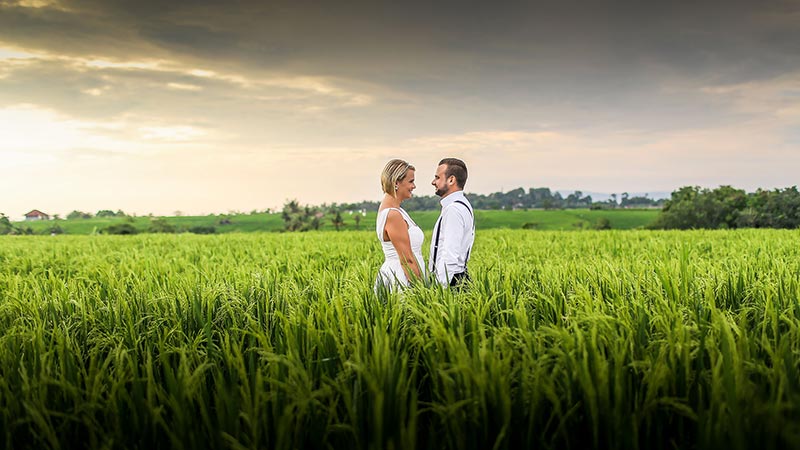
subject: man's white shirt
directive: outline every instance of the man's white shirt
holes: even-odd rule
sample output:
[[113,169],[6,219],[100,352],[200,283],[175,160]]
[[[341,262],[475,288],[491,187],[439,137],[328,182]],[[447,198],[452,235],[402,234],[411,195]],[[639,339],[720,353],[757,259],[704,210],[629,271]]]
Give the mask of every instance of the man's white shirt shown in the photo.
[[[441,214],[434,227],[431,244],[429,262],[431,268],[440,284],[448,286],[454,274],[465,272],[468,254],[472,247],[474,240],[474,218],[471,205],[462,191],[458,191],[448,195],[440,201],[442,208]],[[438,243],[438,250],[435,251],[436,243],[436,231],[441,222]],[[462,202],[469,206],[457,203],[458,201]]]

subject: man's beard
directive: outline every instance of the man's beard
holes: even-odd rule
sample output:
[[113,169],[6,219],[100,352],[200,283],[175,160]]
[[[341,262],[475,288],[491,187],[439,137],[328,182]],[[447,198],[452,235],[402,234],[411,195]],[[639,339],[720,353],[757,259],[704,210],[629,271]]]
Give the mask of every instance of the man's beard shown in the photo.
[[447,187],[443,188],[437,188],[435,192],[435,195],[442,197],[448,193],[449,191],[447,188]]

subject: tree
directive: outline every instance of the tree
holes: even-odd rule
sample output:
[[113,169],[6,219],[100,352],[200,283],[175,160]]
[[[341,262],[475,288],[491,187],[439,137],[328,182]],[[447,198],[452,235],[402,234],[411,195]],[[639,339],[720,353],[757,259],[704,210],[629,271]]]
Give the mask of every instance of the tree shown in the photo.
[[642,196],[632,196],[634,197],[627,196],[622,200],[621,206],[626,207],[646,207],[651,206],[658,205],[658,201],[649,198],[646,193]]
[[10,221],[8,217],[4,213],[0,213],[0,235],[15,234],[16,229]]
[[12,224],[10,220],[4,213],[0,213],[0,235],[30,235],[34,234],[33,229],[29,226],[23,228],[19,226]]
[[360,229],[361,213],[360,211],[357,211],[354,216],[353,218],[356,226],[357,231],[358,230]]
[[[677,190],[672,192],[670,200],[667,201],[661,213],[652,226],[652,228],[677,229],[701,228],[696,205],[697,199],[701,194],[701,189],[697,186],[684,186]],[[623,193],[623,201],[627,201],[627,193]]]
[[311,217],[310,222],[310,229],[319,230],[320,225],[322,220],[324,216],[324,213],[320,212],[317,208],[309,206],[305,206],[305,212],[307,216]]
[[748,197],[747,206],[739,218],[740,223],[759,228],[800,228],[800,193],[794,185],[793,187],[781,190],[777,189],[769,191],[759,189]]
[[737,224],[737,220],[741,212],[747,205],[747,195],[744,190],[736,189],[728,185],[724,185],[708,193],[710,197],[705,202],[710,228],[736,228]]
[[318,208],[306,205],[302,207],[297,200],[291,200],[284,204],[282,212],[282,216],[284,223],[284,227],[286,231],[307,231],[313,229],[318,230],[321,223],[321,219],[324,215]]
[[297,201],[298,200],[291,200],[284,204],[282,212],[282,218],[284,222],[284,226],[287,231],[300,231],[303,227],[303,218],[302,209]]
[[710,229],[723,228],[735,228],[741,224],[740,215],[747,205],[747,194],[742,190],[733,188],[729,186],[721,186],[715,190],[703,189],[697,186],[685,186],[673,192],[653,226],[653,228],[672,228],[679,229],[702,228]]
[[333,209],[330,213],[334,216],[331,220],[337,232],[338,231],[340,231],[340,227],[344,226],[344,222],[340,212],[338,209]]
[[583,192],[578,190],[567,196],[564,206],[568,208],[582,208],[591,206],[592,202],[591,195],[583,196]]
[[82,219],[89,219],[93,216],[89,213],[82,212],[80,211],[74,210],[67,215],[67,220]]

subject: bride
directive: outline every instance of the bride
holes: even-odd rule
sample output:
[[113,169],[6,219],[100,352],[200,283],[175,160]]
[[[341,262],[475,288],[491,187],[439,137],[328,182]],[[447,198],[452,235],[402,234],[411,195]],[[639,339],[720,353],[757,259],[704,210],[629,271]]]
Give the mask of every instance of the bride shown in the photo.
[[384,197],[379,208],[376,224],[376,232],[383,249],[385,260],[380,269],[376,282],[376,291],[381,286],[393,290],[409,286],[411,279],[419,279],[425,272],[421,249],[424,238],[423,231],[400,206],[403,201],[412,197],[412,192],[415,188],[415,168],[404,160],[394,159],[386,164],[381,175],[381,181]]

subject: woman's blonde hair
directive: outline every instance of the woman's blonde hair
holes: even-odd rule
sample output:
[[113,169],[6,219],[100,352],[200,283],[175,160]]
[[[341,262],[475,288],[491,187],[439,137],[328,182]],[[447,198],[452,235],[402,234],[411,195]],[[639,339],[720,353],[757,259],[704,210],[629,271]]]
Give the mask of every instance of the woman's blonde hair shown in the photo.
[[406,175],[409,170],[415,170],[414,166],[411,165],[405,161],[398,159],[392,159],[387,163],[382,172],[381,177],[381,185],[384,193],[386,193],[396,197],[396,186]]

